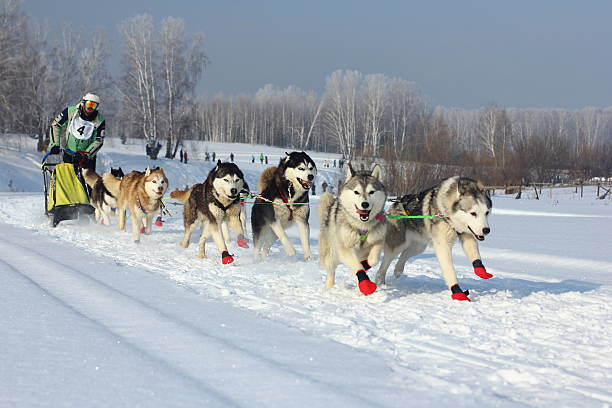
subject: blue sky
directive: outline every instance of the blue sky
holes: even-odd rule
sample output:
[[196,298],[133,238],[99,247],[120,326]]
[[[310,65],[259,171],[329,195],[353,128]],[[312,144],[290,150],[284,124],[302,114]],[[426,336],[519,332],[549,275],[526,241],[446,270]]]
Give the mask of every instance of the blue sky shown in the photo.
[[574,108],[612,105],[612,53],[610,49],[612,38],[612,2],[601,0],[582,2],[560,0],[468,1],[361,1],[310,0],[306,1],[200,1],[194,0],[152,1],[104,0],[95,2],[58,0],[22,0],[27,16],[50,21],[56,36],[62,22],[71,26],[100,27],[106,29],[113,44],[110,50],[117,55],[121,52],[117,29],[119,23],[132,16],[149,12],[158,23],[166,16],[183,18],[190,33],[202,32],[206,39],[206,51],[211,61],[200,87],[202,93],[251,94],[268,83],[281,87],[296,85],[303,89],[322,92],[326,77],[336,69],[358,70],[364,74],[379,73],[412,81],[437,105],[475,108],[491,103],[509,107],[549,107]]

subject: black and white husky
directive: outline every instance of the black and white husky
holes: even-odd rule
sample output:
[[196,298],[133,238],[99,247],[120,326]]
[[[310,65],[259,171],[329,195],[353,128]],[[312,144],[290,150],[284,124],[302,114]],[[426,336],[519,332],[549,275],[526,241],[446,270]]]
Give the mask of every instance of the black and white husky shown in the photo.
[[[83,169],[83,175],[86,182],[90,189],[90,201],[95,210],[95,217],[96,221],[100,221],[105,225],[110,225],[110,216],[113,210],[117,208],[117,198],[109,190],[106,186],[102,177],[98,175],[95,171],[88,169]],[[111,168],[109,173],[119,180],[125,176],[121,168]]]
[[222,230],[223,223],[227,221],[232,229],[238,234],[238,246],[248,247],[244,229],[240,218],[243,211],[243,206],[240,199],[242,190],[248,189],[242,171],[233,163],[223,163],[219,160],[216,167],[210,171],[205,182],[197,184],[186,190],[174,190],[170,196],[184,203],[183,217],[185,232],[180,245],[186,249],[189,245],[191,235],[198,225],[202,226],[199,242],[198,257],[205,258],[205,242],[208,237],[212,237],[222,257],[222,263],[228,264],[234,261],[233,257],[229,254]]
[[378,262],[383,248],[387,225],[384,212],[386,197],[385,188],[380,180],[381,170],[379,166],[375,165],[372,171],[354,171],[349,163],[347,167],[346,180],[339,192],[339,196],[335,199],[331,193],[324,193],[321,197],[319,215],[321,220],[319,244],[320,265],[327,271],[326,286],[331,289],[335,282],[335,271],[340,261],[347,266],[356,274],[360,291],[366,295],[373,293],[376,289],[376,284],[368,278],[366,271]]
[[300,239],[305,259],[310,259],[311,253],[309,238],[310,234],[309,219],[309,191],[313,184],[317,171],[315,163],[304,151],[287,153],[285,157],[281,159],[278,166],[267,168],[262,174],[258,182],[258,194],[251,213],[251,221],[256,257],[267,256],[272,243],[278,238],[281,242],[288,256],[295,256],[295,249],[284,231],[295,222],[299,229]]
[[[468,291],[462,291],[458,284],[457,278],[452,259],[452,246],[458,236],[468,258],[472,263],[476,275],[484,279],[493,277],[483,267],[477,241],[483,241],[490,230],[488,219],[492,205],[491,199],[480,182],[464,177],[453,177],[445,180],[433,188],[424,191],[418,194],[405,195],[390,207],[388,214],[390,219],[385,242],[384,257],[376,277],[376,282],[380,284],[385,283],[385,274],[392,260],[399,255],[394,274],[396,278],[402,274],[404,266],[408,258],[422,253],[428,245],[432,245],[441,268],[446,285],[451,289],[453,300],[469,300]],[[433,218],[392,218],[405,215],[414,216],[433,216]]]

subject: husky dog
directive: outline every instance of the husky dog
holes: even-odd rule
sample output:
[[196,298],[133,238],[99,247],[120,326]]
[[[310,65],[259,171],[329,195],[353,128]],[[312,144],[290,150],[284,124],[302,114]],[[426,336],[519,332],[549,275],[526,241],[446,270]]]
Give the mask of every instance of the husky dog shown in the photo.
[[150,169],[148,166],[145,172],[133,171],[120,179],[109,173],[103,174],[103,181],[105,185],[112,194],[117,197],[117,206],[119,213],[119,229],[125,230],[126,209],[130,210],[132,221],[132,235],[133,239],[136,243],[140,242],[141,227],[143,227],[145,233],[150,233],[152,226],[152,220],[159,212],[162,197],[168,187],[168,180],[165,175],[163,169],[159,168]]
[[234,261],[233,257],[229,254],[222,231],[222,224],[227,220],[232,229],[238,233],[238,245],[242,247],[248,247],[247,240],[240,217],[243,210],[243,206],[240,200],[242,190],[248,189],[242,171],[233,163],[223,163],[219,160],[216,167],[210,171],[205,182],[197,184],[186,190],[176,190],[171,193],[171,197],[185,203],[183,214],[185,233],[180,245],[184,248],[188,247],[191,235],[198,225],[202,224],[199,246],[198,257],[205,258],[205,242],[208,237],[212,236],[218,249],[222,255],[222,264],[228,264]]
[[357,276],[359,289],[363,294],[368,295],[374,292],[378,286],[367,277],[366,271],[378,262],[383,248],[387,224],[384,212],[384,207],[386,199],[386,191],[380,179],[381,175],[380,166],[375,165],[371,171],[354,171],[350,163],[347,167],[346,180],[344,184],[340,189],[338,198],[334,198],[331,193],[324,193],[321,197],[319,215],[321,220],[319,244],[320,264],[327,270],[326,287],[331,288],[335,282],[335,272],[337,265],[341,262],[348,266]]
[[[398,255],[401,255],[395,267],[394,276],[399,277],[408,258],[422,253],[428,245],[432,245],[441,268],[446,285],[451,289],[453,300],[469,300],[468,291],[462,291],[458,284],[457,278],[452,259],[452,247],[458,235],[465,253],[473,265],[475,274],[481,278],[488,279],[494,276],[487,272],[482,263],[477,241],[483,241],[490,230],[487,218],[493,205],[482,183],[463,177],[451,177],[443,181],[435,187],[417,194],[406,195],[391,206],[388,212],[390,219],[385,242],[384,257],[376,277],[376,282],[380,284],[385,283],[385,274],[392,260]],[[406,215],[433,216],[433,218],[392,218]]]
[[[102,177],[98,175],[95,171],[85,168],[83,171],[83,175],[86,182],[90,189],[90,201],[95,210],[95,217],[96,221],[100,221],[105,225],[109,225],[111,212],[117,207],[117,203],[116,196],[111,193],[105,185]],[[121,168],[111,168],[110,173],[115,177],[120,179],[124,177],[124,174]]]
[[315,163],[304,151],[287,153],[285,157],[281,159],[278,166],[267,168],[262,174],[258,182],[258,188],[259,194],[256,199],[251,214],[251,222],[256,256],[267,256],[272,243],[278,238],[281,242],[288,256],[295,256],[295,250],[284,231],[295,222],[299,229],[300,239],[306,261],[311,258],[311,252],[309,240],[310,230],[308,221],[310,209],[308,193],[313,184],[317,171]]

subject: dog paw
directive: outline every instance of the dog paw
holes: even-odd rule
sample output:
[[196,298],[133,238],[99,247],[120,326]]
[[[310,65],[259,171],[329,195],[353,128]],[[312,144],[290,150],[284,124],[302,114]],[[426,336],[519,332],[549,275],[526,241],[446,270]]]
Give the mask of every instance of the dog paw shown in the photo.
[[377,288],[377,285],[373,282],[369,280],[362,280],[358,285],[361,292],[365,295],[369,295],[375,292]]
[[462,292],[452,293],[452,299],[455,300],[462,301],[466,301],[471,302],[471,299],[464,293]]
[[226,251],[223,251],[222,256],[222,263],[225,264],[229,264],[233,262],[234,262],[234,258]]
[[312,254],[309,252],[305,252],[304,255],[304,259],[307,261],[311,259],[312,258]]
[[474,273],[479,277],[483,279],[489,279],[493,277],[493,275],[487,272],[485,268],[483,267],[475,267],[474,269]]
[[286,252],[287,252],[287,256],[291,257],[295,256],[296,252],[294,248],[288,248]]
[[159,227],[162,227],[163,225],[162,219],[158,217],[155,222],[155,225]]
[[479,259],[475,259],[472,263],[474,269],[474,273],[479,277],[483,279],[489,279],[493,277],[493,275],[487,272],[481,260]]

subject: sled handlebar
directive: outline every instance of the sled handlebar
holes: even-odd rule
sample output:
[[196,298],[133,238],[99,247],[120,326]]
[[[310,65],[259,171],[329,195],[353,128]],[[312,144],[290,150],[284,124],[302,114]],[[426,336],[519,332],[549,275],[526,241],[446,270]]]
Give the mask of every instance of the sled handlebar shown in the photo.
[[[75,156],[78,154],[82,155],[81,159],[78,164],[82,167],[84,161],[89,153],[90,152],[79,150],[80,151],[75,151],[68,149],[62,149],[61,148],[60,153],[66,153],[70,155]],[[44,155],[42,159],[42,162],[41,167],[50,166],[54,166],[59,163],[46,163],[46,159],[51,155],[50,151]]]

